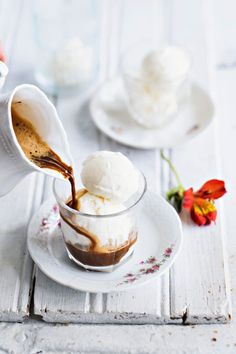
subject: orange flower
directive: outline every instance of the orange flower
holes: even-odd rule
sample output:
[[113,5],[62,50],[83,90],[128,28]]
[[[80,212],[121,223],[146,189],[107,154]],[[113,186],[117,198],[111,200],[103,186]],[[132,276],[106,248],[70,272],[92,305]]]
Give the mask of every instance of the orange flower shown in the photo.
[[165,157],[161,149],[161,156],[168,164],[171,170],[177,181],[178,185],[167,192],[166,197],[170,204],[180,213],[182,209],[189,211],[192,219],[196,224],[200,226],[204,225],[208,225],[216,221],[217,213],[216,206],[215,208],[214,200],[219,198],[223,196],[226,192],[225,185],[224,181],[213,179],[206,182],[198,191],[194,192],[192,187],[186,190],[181,182],[176,170],[172,163],[169,159]]
[[200,226],[205,225],[209,225],[211,222],[215,222],[217,215],[217,211],[215,207],[214,202],[201,199],[198,200],[196,199],[191,210],[190,214],[192,219],[196,224]]
[[226,193],[225,185],[224,181],[214,179],[207,182],[197,191],[193,193],[193,188],[184,191],[183,198],[182,207],[186,210],[190,211],[191,217],[194,222],[199,226],[204,225],[208,225],[216,220],[217,212],[216,208],[214,204],[214,200],[219,198]]

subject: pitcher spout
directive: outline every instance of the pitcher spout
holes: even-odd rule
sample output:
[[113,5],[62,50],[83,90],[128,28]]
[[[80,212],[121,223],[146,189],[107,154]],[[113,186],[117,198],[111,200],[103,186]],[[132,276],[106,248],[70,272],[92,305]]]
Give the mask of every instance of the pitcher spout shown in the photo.
[[[67,136],[59,118],[55,107],[49,100],[47,97],[40,89],[33,85],[20,85],[12,95],[11,105],[9,105],[9,116],[12,112],[12,105],[14,105],[14,110],[16,110],[18,115],[32,124],[41,138],[60,158],[67,166],[73,166],[73,161],[71,155]],[[13,138],[15,138],[15,143],[19,145],[19,149],[22,153],[22,158],[27,159],[27,161],[31,166],[34,169],[47,174],[53,177],[60,178],[64,178],[62,174],[55,169],[48,168],[44,167],[43,169],[31,161],[26,157],[19,144],[14,133],[13,134]]]

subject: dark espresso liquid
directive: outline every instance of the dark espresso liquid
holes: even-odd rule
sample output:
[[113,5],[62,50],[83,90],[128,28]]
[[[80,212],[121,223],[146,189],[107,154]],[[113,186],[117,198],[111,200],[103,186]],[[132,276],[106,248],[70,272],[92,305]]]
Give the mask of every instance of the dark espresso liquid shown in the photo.
[[137,232],[134,231],[129,234],[129,239],[122,245],[118,247],[106,247],[101,245],[99,238],[89,232],[83,228],[77,225],[75,225],[69,220],[61,214],[62,219],[68,224],[79,234],[89,239],[91,243],[89,249],[87,250],[82,249],[79,245],[73,244],[66,242],[66,246],[73,257],[80,262],[86,265],[93,266],[107,266],[114,265],[120,262],[120,261],[129,250],[133,246],[137,239]]
[[78,247],[69,243],[65,243],[68,249],[72,256],[80,262],[86,265],[100,267],[109,266],[114,265],[120,262],[120,261],[125,255],[136,241],[136,239],[132,239],[132,240],[123,245],[115,250],[112,250],[108,252],[105,252],[85,251]]
[[[120,262],[120,261],[129,250],[133,246],[137,239],[137,234],[136,230],[130,231],[128,239],[120,246],[103,245],[99,237],[84,228],[77,223],[78,222],[74,223],[73,219],[69,219],[67,213],[62,210],[60,214],[62,219],[66,223],[72,228],[80,235],[86,237],[90,242],[90,244],[86,250],[78,244],[72,244],[65,240],[67,248],[72,256],[81,263],[92,266],[107,266],[114,265]],[[79,211],[80,209],[80,199],[88,192],[85,188],[77,191],[76,197],[77,201],[76,209]],[[71,200],[66,204],[70,207]]]
[[73,168],[64,163],[61,159],[48,145],[39,135],[31,122],[21,116],[17,110],[17,106],[21,104],[21,102],[16,102],[12,104],[12,118],[13,128],[19,144],[27,158],[41,168],[46,168],[55,170],[62,174],[66,178],[68,179],[71,185],[71,191],[72,199],[70,203],[70,207],[76,208],[77,203],[76,196],[75,181],[73,172]]

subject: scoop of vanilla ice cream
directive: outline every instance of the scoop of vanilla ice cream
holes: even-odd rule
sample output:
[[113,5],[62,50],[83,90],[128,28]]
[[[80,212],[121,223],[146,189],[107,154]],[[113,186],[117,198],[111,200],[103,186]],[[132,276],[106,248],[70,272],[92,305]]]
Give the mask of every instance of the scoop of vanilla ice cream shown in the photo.
[[92,154],[84,161],[81,173],[81,178],[84,186],[90,193],[116,202],[124,202],[130,198],[138,189],[139,177],[138,173],[129,159],[120,152],[103,151],[99,151]]
[[187,52],[180,48],[173,46],[168,46],[159,50],[155,50],[146,55],[146,56],[143,60],[141,67],[141,75],[144,80],[158,83],[163,82],[169,82],[173,81],[177,79],[184,79],[189,70],[190,66],[190,58]]
[[[134,228],[133,222],[129,215],[125,214],[117,215],[113,217],[104,218],[88,217],[81,215],[74,215],[73,223],[85,229],[90,233],[98,237],[101,243],[101,245],[109,247],[117,247],[125,243],[129,238],[130,234]],[[80,205],[79,212],[86,213],[92,215],[106,215],[120,212],[126,208],[123,204],[114,202],[94,195],[88,192],[79,199]],[[67,242],[74,244],[79,243],[81,247],[85,248],[90,246],[90,240],[86,237],[79,235],[62,220],[62,228]]]
[[121,212],[119,211],[125,210],[125,206],[119,203],[116,203],[108,199],[105,199],[102,197],[97,196],[88,192],[87,192],[80,198],[79,199],[79,211],[83,213],[86,213],[92,215],[106,215]]

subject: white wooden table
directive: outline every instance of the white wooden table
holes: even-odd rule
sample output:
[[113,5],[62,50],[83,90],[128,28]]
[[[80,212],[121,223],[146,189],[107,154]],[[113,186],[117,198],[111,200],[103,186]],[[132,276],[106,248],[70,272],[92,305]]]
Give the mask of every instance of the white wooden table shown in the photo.
[[[229,192],[224,199],[224,207],[218,202],[219,216],[216,226],[196,229],[191,223],[184,223],[184,245],[180,256],[169,273],[149,285],[131,292],[100,295],[78,292],[59,285],[47,278],[33,264],[26,249],[26,230],[31,216],[44,200],[52,194],[50,179],[39,175],[30,175],[7,196],[0,200],[0,320],[0,352],[25,353],[101,353],[134,353],[236,353],[236,326],[233,321],[229,324],[232,312],[230,294],[235,298],[233,289],[236,284],[236,239],[234,233],[236,227],[235,178],[234,150],[236,146],[234,117],[236,82],[236,47],[234,38],[236,34],[236,5],[234,1],[208,0],[110,0],[94,1],[99,10],[97,22],[100,46],[99,57],[100,65],[99,76],[93,88],[119,71],[119,55],[130,45],[141,38],[153,37],[158,45],[164,42],[177,43],[187,47],[192,53],[194,61],[192,78],[211,93],[216,107],[216,120],[204,133],[185,145],[164,152],[174,161],[186,187],[198,187],[209,178],[224,178]],[[149,188],[156,192],[164,194],[172,182],[169,169],[161,160],[159,150],[144,151],[127,148],[108,139],[96,130],[91,121],[87,101],[81,96],[69,98],[52,97],[68,133],[73,155],[81,160],[91,152],[100,149],[118,150],[127,154],[134,163],[143,170],[147,177]],[[4,90],[24,82],[33,82],[34,48],[30,0],[0,0],[0,38],[4,42],[10,62],[10,75]],[[153,326],[157,324],[178,324],[179,326]],[[228,259],[230,264],[231,286],[228,274]],[[24,322],[17,325],[5,322]]]

